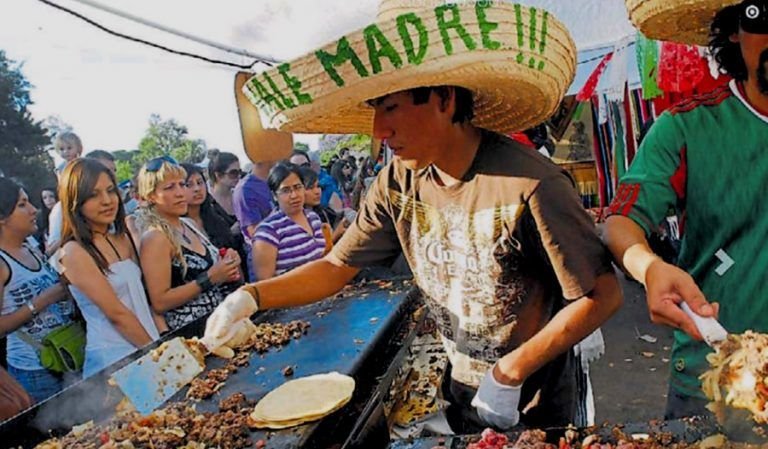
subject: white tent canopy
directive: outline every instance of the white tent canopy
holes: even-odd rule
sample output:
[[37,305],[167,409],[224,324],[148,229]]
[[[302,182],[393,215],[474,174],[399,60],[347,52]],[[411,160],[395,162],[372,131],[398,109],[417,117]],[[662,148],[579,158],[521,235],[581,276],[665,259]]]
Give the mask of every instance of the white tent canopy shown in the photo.
[[[212,145],[243,154],[232,90],[234,69],[174,55],[134,42],[114,37],[70,15],[39,2],[24,0],[4,0],[2,10],[6,20],[0,30],[1,47],[11,59],[24,63],[24,72],[34,87],[32,112],[38,119],[57,114],[86,138],[88,148],[130,148],[136,144],[146,129],[146,120],[152,112],[174,118],[189,127],[194,136],[206,139]],[[191,2],[184,0],[90,0],[186,33],[277,60],[290,60],[373,21],[379,0],[231,0],[225,2]],[[579,50],[579,61],[594,59],[612,50],[617,43],[634,34],[622,0],[518,0],[524,4],[548,9],[570,29]],[[115,31],[179,50],[242,64],[249,64],[254,59],[230,54],[116,16],[84,4],[82,0],[56,0],[57,4],[71,9]],[[581,63],[571,92],[578,90],[599,61]],[[631,83],[634,55],[627,55]],[[436,2],[444,0],[409,0],[415,2]],[[105,122],[105,114],[113,114],[113,119]]]

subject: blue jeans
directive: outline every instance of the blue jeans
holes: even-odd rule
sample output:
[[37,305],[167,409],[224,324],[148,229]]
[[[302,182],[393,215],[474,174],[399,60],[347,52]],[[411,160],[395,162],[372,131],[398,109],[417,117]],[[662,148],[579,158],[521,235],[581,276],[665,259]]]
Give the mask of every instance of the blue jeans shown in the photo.
[[63,389],[65,385],[63,377],[57,376],[46,369],[36,370],[29,370],[19,369],[9,365],[7,369],[10,375],[14,377],[28,393],[32,397],[36,403],[40,403]]

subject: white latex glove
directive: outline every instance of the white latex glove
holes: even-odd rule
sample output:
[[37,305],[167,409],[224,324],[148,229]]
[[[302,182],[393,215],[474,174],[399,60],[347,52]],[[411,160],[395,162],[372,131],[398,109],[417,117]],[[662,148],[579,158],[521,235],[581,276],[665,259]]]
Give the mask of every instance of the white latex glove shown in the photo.
[[235,350],[241,347],[248,342],[252,334],[256,331],[256,327],[249,318],[244,318],[232,325],[231,329],[224,338],[224,342],[221,346],[210,348],[216,344],[209,345],[208,341],[205,337],[201,340],[211,351],[215,355],[220,357],[229,359],[235,356]]
[[471,403],[476,409],[479,417],[487,424],[501,430],[506,430],[516,425],[519,421],[520,417],[518,409],[521,393],[521,386],[511,386],[502,384],[495,379],[493,374],[494,368],[492,367],[486,374],[480,385],[476,394]]
[[207,321],[204,336],[201,340],[206,346],[212,352],[233,338],[240,328],[234,325],[244,319],[248,318],[259,309],[256,300],[245,290],[241,288],[229,294],[220,305],[219,304],[209,317]]

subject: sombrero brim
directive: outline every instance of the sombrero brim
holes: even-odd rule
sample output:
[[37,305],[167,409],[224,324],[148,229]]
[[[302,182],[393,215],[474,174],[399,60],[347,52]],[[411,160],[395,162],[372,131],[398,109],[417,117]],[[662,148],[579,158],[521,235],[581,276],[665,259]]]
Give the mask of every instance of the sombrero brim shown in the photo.
[[503,133],[526,129],[542,122],[554,113],[573,79],[576,65],[576,49],[567,29],[549,13],[538,8],[499,2],[479,2],[415,10],[374,24],[346,36],[294,61],[253,76],[242,90],[261,113],[265,126],[286,131],[306,133],[372,133],[373,110],[365,101],[391,93],[422,86],[452,85],[464,87],[473,92],[475,108],[474,124],[479,127]]
[[242,88],[245,83],[253,74],[244,72],[238,72],[235,77],[235,95],[244,148],[249,159],[254,163],[276,161],[289,158],[293,147],[293,136],[289,133],[263,128],[259,112],[248,100],[243,93]]
[[707,46],[709,42],[710,27],[714,17],[723,8],[740,3],[743,0],[626,0],[626,5],[631,21],[646,37],[657,40],[676,42],[685,44]]

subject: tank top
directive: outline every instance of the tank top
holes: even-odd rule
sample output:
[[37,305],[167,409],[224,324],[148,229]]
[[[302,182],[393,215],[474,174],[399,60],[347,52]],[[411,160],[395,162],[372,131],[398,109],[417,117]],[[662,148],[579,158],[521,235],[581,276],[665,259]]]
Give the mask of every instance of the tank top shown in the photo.
[[[205,253],[201,255],[182,245],[182,255],[187,267],[186,272],[184,272],[182,265],[178,260],[173,259],[171,269],[171,289],[195,280],[198,275],[210,269],[219,259],[218,249],[192,224],[186,219],[182,219],[183,224],[196,233],[205,248]],[[186,303],[172,310],[166,312],[164,316],[167,324],[171,330],[177,329],[191,322],[212,312],[218,304],[222,302],[227,292],[224,285],[215,285]]]
[[[86,360],[83,370],[84,378],[88,376],[134,352],[137,348],[122,336],[99,307],[74,285],[69,285],[70,291],[87,323],[86,340]],[[132,258],[129,258],[112,263],[109,267],[109,271],[105,274],[109,283],[120,302],[135,315],[150,337],[154,340],[159,338],[159,333],[154,322],[142,280],[142,273],[140,268]],[[107,240],[119,259],[120,254],[112,244]]]
[[[37,263],[37,269],[28,268],[5,251],[0,250],[0,255],[9,268],[10,276],[4,287],[3,303],[0,314],[5,315],[13,313],[20,307],[26,307],[26,303],[38,296],[47,289],[59,283],[59,276],[41,255],[37,254],[35,250],[27,247]],[[7,361],[9,365],[19,369],[28,370],[39,370],[46,369],[40,364],[37,350],[19,338],[19,330],[25,332],[35,340],[39,342],[52,330],[72,321],[74,309],[72,301],[67,298],[57,302],[47,307],[16,331],[9,334],[7,338]]]

